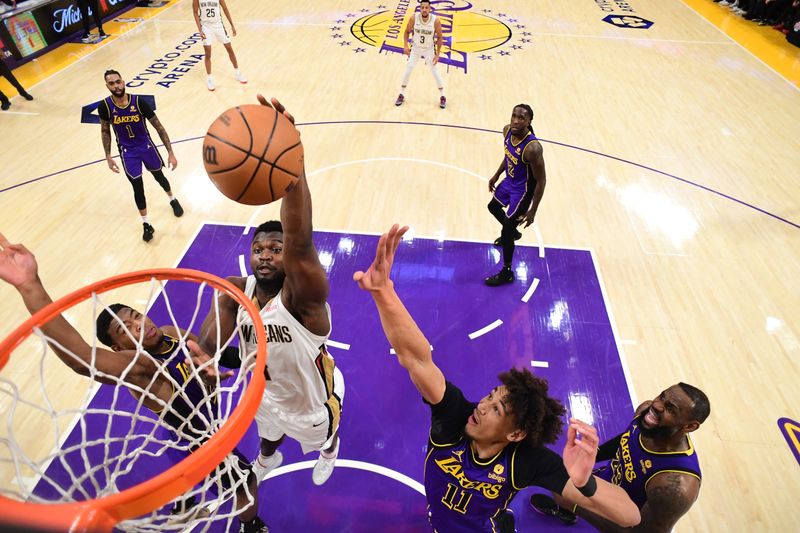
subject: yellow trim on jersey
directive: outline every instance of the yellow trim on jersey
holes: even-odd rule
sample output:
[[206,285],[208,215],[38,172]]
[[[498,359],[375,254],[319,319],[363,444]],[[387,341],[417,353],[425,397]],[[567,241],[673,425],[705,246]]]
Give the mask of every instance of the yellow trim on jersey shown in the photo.
[[458,444],[464,440],[463,436],[456,441],[452,443],[440,444],[435,442],[429,431],[429,442],[434,446],[438,448],[442,448],[447,447],[454,446]]
[[496,460],[503,452],[506,449],[504,448],[493,457],[489,460],[485,462],[481,462],[476,456],[473,449],[472,443],[471,442],[469,447],[472,457],[474,463],[480,466],[486,466],[490,464]]
[[686,437],[687,443],[689,447],[688,450],[677,451],[669,452],[658,452],[647,449],[644,445],[642,441],[642,436],[641,431],[638,436],[639,438],[639,444],[642,449],[648,453],[656,455],[683,455],[690,456],[694,454],[694,447],[688,434]]
[[695,473],[685,470],[664,469],[654,473],[645,481],[644,486],[646,493],[648,483],[655,477],[660,474],[665,473],[676,473],[689,475],[695,477],[702,483],[702,478]]
[[526,134],[520,141],[515,144],[514,141],[514,137],[512,133],[510,127],[509,130],[508,134],[510,137],[510,141],[513,147],[517,147],[518,146],[528,138],[528,137],[532,132],[528,129]]

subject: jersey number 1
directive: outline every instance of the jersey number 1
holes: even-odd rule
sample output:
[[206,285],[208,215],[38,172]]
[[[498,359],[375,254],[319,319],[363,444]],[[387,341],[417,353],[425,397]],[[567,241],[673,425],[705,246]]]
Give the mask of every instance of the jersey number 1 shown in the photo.
[[134,138],[135,136],[135,135],[130,125],[126,125],[126,128],[128,132],[130,138]]
[[468,504],[473,494],[468,493],[452,484],[448,484],[447,490],[445,495],[441,500],[444,505],[450,509],[458,512],[462,514],[466,514]]

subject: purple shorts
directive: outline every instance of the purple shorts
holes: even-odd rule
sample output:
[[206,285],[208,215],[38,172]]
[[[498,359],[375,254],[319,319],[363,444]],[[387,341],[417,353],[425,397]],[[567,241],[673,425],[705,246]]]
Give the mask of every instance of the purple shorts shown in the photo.
[[152,143],[148,142],[140,147],[122,147],[120,153],[122,165],[128,178],[133,179],[141,178],[142,174],[142,164],[147,170],[152,171],[160,170],[164,165],[163,161],[156,147]]
[[506,216],[510,219],[516,218],[525,214],[530,205],[533,195],[533,190],[529,191],[527,186],[518,187],[513,185],[508,179],[504,179],[495,190],[494,197],[498,202],[506,208]]

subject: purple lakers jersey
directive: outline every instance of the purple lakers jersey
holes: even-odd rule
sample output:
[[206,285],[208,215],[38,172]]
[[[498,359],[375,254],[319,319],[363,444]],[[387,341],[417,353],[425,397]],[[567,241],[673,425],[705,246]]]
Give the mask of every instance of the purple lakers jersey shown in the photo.
[[111,96],[105,98],[99,109],[100,117],[110,122],[113,127],[119,149],[144,147],[148,144],[153,145],[144,118],[150,118],[154,114],[149,106],[136,95],[129,95],[129,102],[127,107],[118,107],[113,101]]
[[618,449],[607,467],[600,469],[596,473],[599,477],[624,489],[634,503],[641,509],[647,501],[646,490],[648,481],[659,472],[679,472],[694,476],[701,480],[701,474],[698,459],[693,447],[691,440],[687,435],[688,449],[683,451],[673,452],[654,452],[646,449],[642,443],[639,418],[636,418],[622,435]]
[[196,438],[208,435],[208,421],[216,418],[214,412],[216,404],[216,398],[207,394],[197,375],[193,375],[194,369],[185,362],[185,357],[179,350],[179,340],[165,334],[164,341],[170,345],[162,354],[150,354],[166,368],[170,376],[177,384],[179,388],[175,390],[175,394],[162,418],[175,430],[178,435],[184,435]]
[[528,176],[529,172],[528,162],[524,161],[523,156],[525,149],[530,142],[537,140],[534,133],[530,131],[527,136],[520,141],[515,142],[509,128],[504,142],[506,169],[506,179],[516,188],[524,189],[528,184],[529,177],[535,179],[535,176]]
[[508,446],[496,456],[481,462],[473,453],[468,439],[462,437],[459,442],[449,445],[438,445],[430,441],[426,459],[424,476],[430,522],[437,533],[459,533],[496,531],[495,518],[505,509],[517,491],[512,486],[510,465],[517,446]]

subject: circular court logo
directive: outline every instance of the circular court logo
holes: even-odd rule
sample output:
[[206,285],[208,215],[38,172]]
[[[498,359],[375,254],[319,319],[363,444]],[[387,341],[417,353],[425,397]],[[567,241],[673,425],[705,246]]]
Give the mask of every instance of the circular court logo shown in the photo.
[[[467,72],[469,57],[484,61],[511,55],[532,46],[532,33],[526,30],[526,25],[509,13],[478,8],[466,0],[432,0],[432,12],[442,21],[443,43],[439,62],[447,67]],[[416,14],[417,1],[413,0],[400,0],[395,4],[378,5],[371,9],[367,8],[341,15],[330,29],[333,40],[342,48],[346,47],[357,53],[363,53],[372,48],[388,55],[403,53],[403,38],[406,25],[409,19]]]

